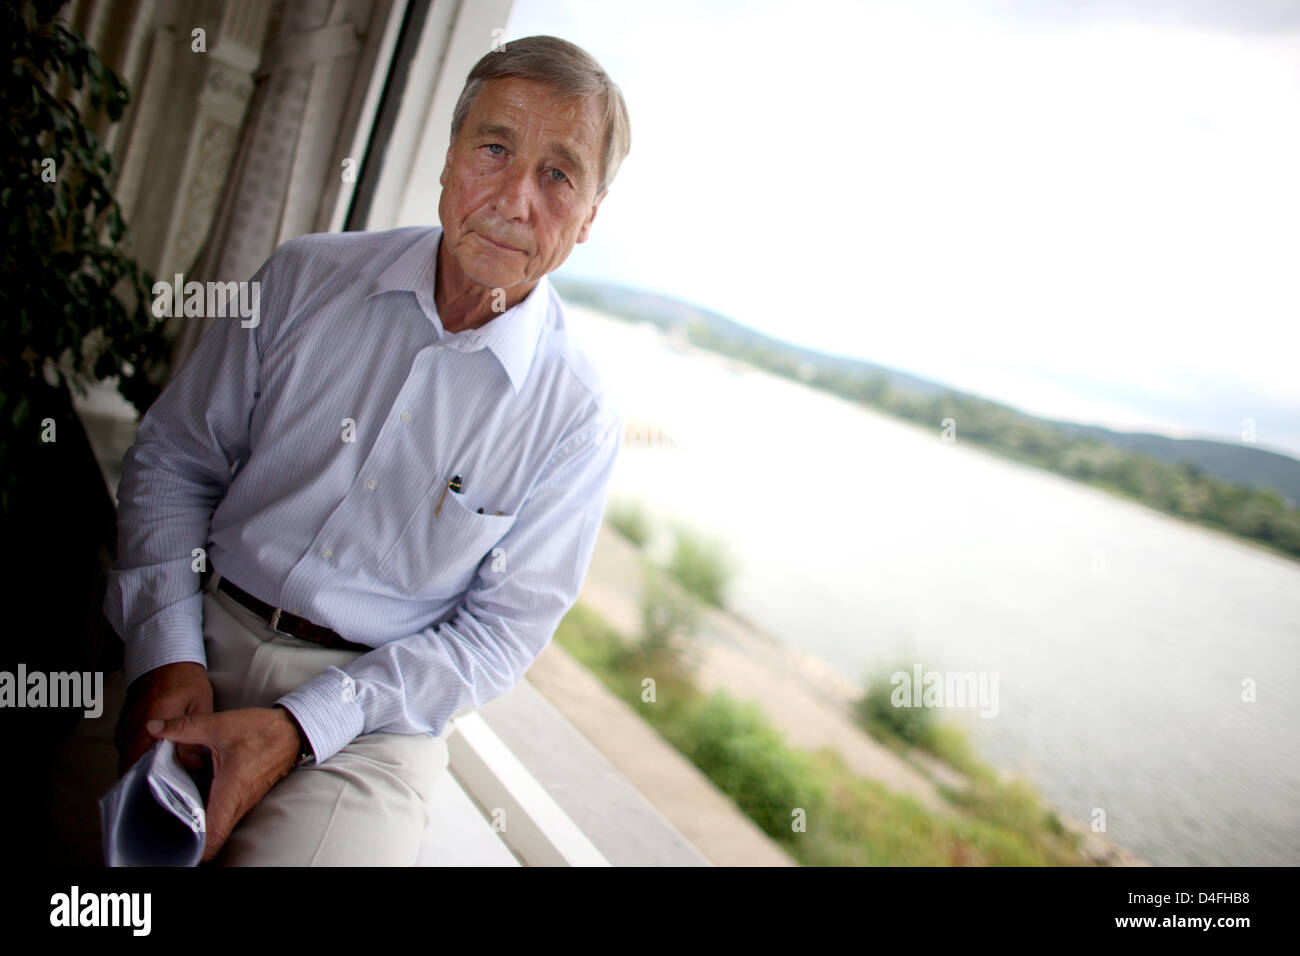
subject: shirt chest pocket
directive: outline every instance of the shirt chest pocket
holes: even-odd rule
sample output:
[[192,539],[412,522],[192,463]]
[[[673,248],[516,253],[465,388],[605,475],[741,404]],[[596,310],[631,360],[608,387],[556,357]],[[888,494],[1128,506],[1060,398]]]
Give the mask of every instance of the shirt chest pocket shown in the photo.
[[463,496],[450,491],[443,495],[439,491],[425,497],[401,535],[381,560],[378,571],[381,577],[407,593],[425,595],[448,595],[460,593],[469,585],[480,562],[515,523],[517,515],[480,514],[463,504]]

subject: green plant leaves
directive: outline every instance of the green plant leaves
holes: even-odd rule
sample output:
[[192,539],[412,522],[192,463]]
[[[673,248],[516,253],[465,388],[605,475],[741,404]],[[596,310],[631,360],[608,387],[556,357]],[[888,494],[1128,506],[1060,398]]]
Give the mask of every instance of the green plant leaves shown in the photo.
[[[147,306],[152,279],[120,248],[128,228],[112,194],[113,159],[74,107],[77,96],[57,95],[69,89],[83,93],[92,110],[118,120],[130,97],[124,84],[97,56],[83,37],[54,20],[62,3],[54,0],[31,0],[0,9],[0,72],[9,118],[0,128],[0,207],[5,211],[0,260],[5,279],[0,292],[0,498],[7,500],[24,472],[22,455],[35,453],[41,409],[32,408],[27,392],[44,388],[43,365],[68,354],[80,363],[87,337],[98,331],[99,351],[88,358],[97,379],[120,375],[133,359],[168,354],[161,325],[152,322]],[[142,413],[158,390],[138,372],[122,392]],[[60,385],[77,387],[77,382],[60,370]]]

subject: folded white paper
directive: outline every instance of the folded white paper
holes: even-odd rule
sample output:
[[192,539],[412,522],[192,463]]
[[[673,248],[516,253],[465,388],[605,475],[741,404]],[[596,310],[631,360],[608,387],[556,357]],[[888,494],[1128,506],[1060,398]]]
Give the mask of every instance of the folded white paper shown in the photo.
[[115,786],[99,801],[105,859],[108,866],[196,866],[200,861],[205,843],[205,817],[203,801],[197,785],[177,759],[173,741],[160,740],[135,763]]

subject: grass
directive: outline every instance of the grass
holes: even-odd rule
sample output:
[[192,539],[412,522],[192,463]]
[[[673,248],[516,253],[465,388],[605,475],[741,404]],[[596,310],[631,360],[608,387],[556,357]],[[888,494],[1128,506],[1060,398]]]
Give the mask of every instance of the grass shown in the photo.
[[[919,742],[969,776],[972,787],[961,793],[944,791],[955,807],[953,813],[935,813],[912,798],[891,792],[881,784],[856,776],[831,749],[812,753],[787,745],[756,704],[739,701],[722,691],[707,695],[696,687],[678,655],[666,644],[633,643],[585,606],[576,605],[556,631],[555,640],[690,759],[765,832],[803,865],[1075,865],[1083,862],[1077,852],[1076,839],[1066,834],[1059,820],[1044,810],[1032,789],[1023,782],[1002,783],[991,769],[981,766],[959,730],[936,724],[923,732]],[[654,680],[654,702],[644,701],[646,678]]]

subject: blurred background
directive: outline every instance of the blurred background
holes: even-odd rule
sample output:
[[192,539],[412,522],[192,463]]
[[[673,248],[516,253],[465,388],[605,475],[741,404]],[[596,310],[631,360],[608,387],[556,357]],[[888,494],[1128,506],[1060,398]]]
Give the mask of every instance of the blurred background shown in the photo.
[[634,145],[587,244],[576,249],[555,280],[580,314],[573,322],[618,391],[634,424],[615,482],[624,502],[644,504],[656,526],[680,520],[724,543],[735,559],[727,604],[849,680],[925,669],[1000,674],[997,717],[950,710],[991,765],[1026,776],[1049,800],[1090,825],[1104,812],[1108,834],[1153,863],[1300,863],[1300,710],[1290,689],[1300,677],[1300,378],[1294,371],[1300,348],[1300,178],[1300,6],[1269,2],[1069,2],[672,3],[636,6],[517,0],[509,34],[558,33],[590,49],[623,88],[634,119]]

